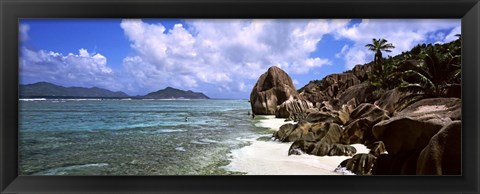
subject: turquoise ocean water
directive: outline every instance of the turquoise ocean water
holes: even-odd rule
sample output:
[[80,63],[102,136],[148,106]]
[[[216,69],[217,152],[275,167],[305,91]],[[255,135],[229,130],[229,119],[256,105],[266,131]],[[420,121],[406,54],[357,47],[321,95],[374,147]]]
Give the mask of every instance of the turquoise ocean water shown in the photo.
[[24,99],[19,101],[19,174],[24,175],[224,175],[241,173],[224,170],[224,166],[229,165],[228,155],[231,150],[240,148],[248,144],[241,139],[272,135],[268,130],[256,127],[249,113],[251,104],[246,100],[145,100],[59,99]]

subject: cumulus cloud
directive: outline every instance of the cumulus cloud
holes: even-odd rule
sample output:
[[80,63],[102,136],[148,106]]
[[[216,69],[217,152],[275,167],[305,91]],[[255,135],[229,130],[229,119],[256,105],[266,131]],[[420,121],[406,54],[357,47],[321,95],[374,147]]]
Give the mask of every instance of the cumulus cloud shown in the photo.
[[19,27],[19,37],[20,41],[25,41],[29,39],[28,32],[30,30],[30,26],[26,24],[20,24]]
[[332,63],[327,59],[309,56],[316,50],[317,43],[321,40],[322,36],[342,28],[347,24],[349,20],[186,20],[185,25],[179,24],[174,25],[169,31],[161,23],[153,24],[146,23],[141,20],[122,20],[121,27],[136,53],[134,56],[129,56],[124,59],[124,67],[126,71],[131,73],[136,81],[143,87],[155,89],[169,85],[179,85],[190,89],[198,86],[203,83],[215,86],[222,90],[243,91],[247,88],[245,81],[257,79],[270,66],[278,66],[289,73],[298,74],[307,73],[313,69]]
[[[440,30],[460,29],[460,20],[454,19],[439,20],[437,19],[425,19],[403,20],[388,20],[377,19],[373,20],[363,20],[359,23],[351,26],[346,26],[334,32],[336,39],[347,39],[355,42],[347,48],[345,52],[341,52],[339,55],[344,57],[345,61],[345,65],[347,69],[352,69],[355,65],[365,63],[373,60],[373,53],[365,48],[365,45],[371,42],[373,38],[384,38],[394,45],[396,48],[392,50],[393,52],[387,54],[393,56],[402,52],[410,49],[417,44],[426,42],[427,38],[436,38],[434,39],[442,40],[445,35],[437,32]],[[450,35],[445,36],[449,37]]]
[[59,52],[40,50],[38,51],[22,48],[20,56],[20,65],[21,83],[28,83],[42,81],[46,81],[69,86],[77,86],[90,87],[97,86],[115,90],[121,89],[123,87],[115,80],[113,71],[107,64],[107,58],[99,53],[90,53],[85,49],[80,49],[78,54],[69,53],[65,55]]

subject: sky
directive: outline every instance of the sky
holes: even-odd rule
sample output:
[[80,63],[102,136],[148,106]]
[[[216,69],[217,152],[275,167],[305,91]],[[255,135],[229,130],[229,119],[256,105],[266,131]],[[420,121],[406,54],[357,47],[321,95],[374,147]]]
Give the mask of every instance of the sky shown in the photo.
[[116,91],[122,91],[130,95],[143,95],[168,87],[201,92],[212,98],[247,99],[259,76],[272,66],[278,66],[289,74],[298,90],[312,80],[319,80],[332,73],[340,73],[352,69],[355,65],[367,63],[373,60],[375,54],[364,46],[376,38],[383,38],[395,46],[391,53],[384,53],[384,56],[393,56],[409,50],[418,44],[445,43],[458,39],[454,34],[460,34],[461,19],[403,19],[399,20],[369,19],[294,19],[290,20],[242,19],[197,19],[193,20],[185,19],[21,19],[19,25],[19,74],[21,84],[29,84],[44,81],[64,86],[98,87]]

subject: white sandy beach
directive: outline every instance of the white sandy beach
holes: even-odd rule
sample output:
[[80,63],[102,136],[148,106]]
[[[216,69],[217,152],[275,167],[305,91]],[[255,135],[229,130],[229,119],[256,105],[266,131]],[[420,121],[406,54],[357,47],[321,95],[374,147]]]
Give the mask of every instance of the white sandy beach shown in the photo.
[[[244,172],[250,175],[340,175],[344,173],[334,171],[337,166],[344,160],[351,157],[345,156],[326,156],[322,157],[305,154],[301,155],[294,155],[288,156],[288,151],[292,143],[282,143],[278,141],[260,141],[253,139],[249,139],[245,141],[251,142],[251,145],[232,151],[231,155],[231,163],[225,167],[227,170]],[[255,125],[259,127],[271,128],[272,132],[278,130],[281,125],[285,124],[284,119],[278,119],[273,116],[261,116],[257,123]],[[367,153],[370,151],[363,144],[354,144],[353,146],[357,149],[357,153]]]

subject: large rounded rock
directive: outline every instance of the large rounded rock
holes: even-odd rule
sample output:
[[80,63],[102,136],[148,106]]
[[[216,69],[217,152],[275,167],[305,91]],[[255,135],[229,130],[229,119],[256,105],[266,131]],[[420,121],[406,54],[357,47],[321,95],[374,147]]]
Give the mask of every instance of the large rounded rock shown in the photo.
[[274,132],[273,137],[274,135],[275,139],[278,139],[283,142],[292,132],[295,128],[295,125],[290,123],[288,123],[281,126],[278,131]]
[[374,126],[372,131],[375,138],[384,142],[387,151],[391,154],[395,154],[404,151],[415,151],[422,150],[429,142],[431,137],[437,133],[441,128],[449,124],[454,120],[459,120],[461,116],[461,100],[456,98],[435,98],[421,100],[409,106],[395,116],[387,120],[381,121]]
[[444,127],[435,135],[431,139],[429,143],[423,150],[420,154],[417,163],[416,173],[420,175],[461,175],[461,121],[456,121]]
[[276,66],[271,66],[266,73],[262,74],[253,88],[250,97],[250,101],[253,113],[259,115],[275,115],[277,110],[277,106],[290,99],[294,99],[298,94],[292,81],[292,80],[288,74]]
[[402,151],[410,151],[419,149],[423,149],[428,143],[431,137],[434,135],[443,127],[444,123],[442,122],[436,122],[435,120],[429,121],[424,121],[418,120],[414,118],[408,117],[396,117],[379,123],[373,127],[373,134],[377,140],[383,141],[387,150],[391,154],[395,154]]

